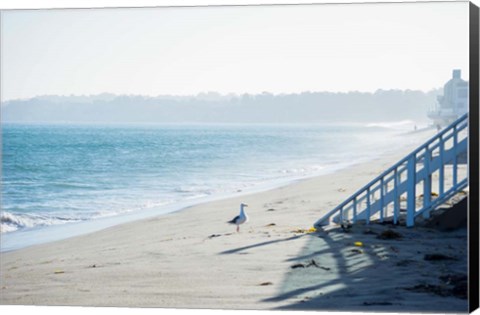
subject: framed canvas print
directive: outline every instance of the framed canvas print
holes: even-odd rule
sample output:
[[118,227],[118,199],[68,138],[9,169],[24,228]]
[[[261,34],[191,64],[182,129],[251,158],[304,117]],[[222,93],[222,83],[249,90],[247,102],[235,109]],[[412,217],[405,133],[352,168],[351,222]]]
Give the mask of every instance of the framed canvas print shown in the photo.
[[167,4],[144,7],[64,8],[4,8],[1,12],[1,188],[0,305],[5,306],[49,306],[298,311],[384,313],[469,313],[478,308],[478,226],[479,9],[469,1],[340,3],[211,3]]

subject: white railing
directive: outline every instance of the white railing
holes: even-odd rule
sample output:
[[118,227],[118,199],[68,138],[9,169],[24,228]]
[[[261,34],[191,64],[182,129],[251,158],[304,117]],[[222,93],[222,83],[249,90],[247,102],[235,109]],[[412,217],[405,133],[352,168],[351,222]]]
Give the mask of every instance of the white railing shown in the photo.
[[[359,190],[316,222],[317,227],[330,224],[331,220],[335,223],[350,222],[354,223],[363,219],[368,225],[373,218],[382,221],[387,217],[393,218],[393,223],[397,225],[401,211],[406,211],[406,223],[408,227],[414,226],[416,217],[420,215],[428,217],[431,211],[445,202],[468,185],[467,169],[468,125],[468,114],[465,114],[390,168]],[[451,176],[445,176],[448,171]]]

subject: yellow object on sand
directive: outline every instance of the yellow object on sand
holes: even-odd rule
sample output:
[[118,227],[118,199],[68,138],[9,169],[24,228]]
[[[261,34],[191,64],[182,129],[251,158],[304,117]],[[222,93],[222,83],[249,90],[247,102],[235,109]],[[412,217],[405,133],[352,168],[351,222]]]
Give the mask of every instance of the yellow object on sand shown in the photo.
[[361,242],[355,242],[354,245],[360,247],[364,246],[363,245],[363,243]]
[[312,227],[308,229],[298,229],[291,231],[294,233],[313,233],[317,231],[317,229],[313,227]]
[[56,270],[55,269],[54,274],[62,274],[65,272],[62,270]]

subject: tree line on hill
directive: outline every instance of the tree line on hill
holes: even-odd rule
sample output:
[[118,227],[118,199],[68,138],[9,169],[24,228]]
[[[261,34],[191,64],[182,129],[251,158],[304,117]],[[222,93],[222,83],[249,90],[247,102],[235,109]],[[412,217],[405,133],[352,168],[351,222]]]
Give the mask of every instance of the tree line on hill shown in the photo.
[[312,123],[335,122],[369,122],[406,120],[427,121],[426,112],[432,107],[441,91],[438,89],[427,92],[408,90],[379,90],[373,93],[363,92],[336,93],[330,92],[307,92],[292,94],[273,94],[265,92],[260,94],[231,94],[223,95],[213,92],[189,96],[165,96],[150,97],[138,95],[117,95],[105,93],[87,96],[41,96],[23,100],[11,100],[1,104],[1,122],[39,123],[166,123]]

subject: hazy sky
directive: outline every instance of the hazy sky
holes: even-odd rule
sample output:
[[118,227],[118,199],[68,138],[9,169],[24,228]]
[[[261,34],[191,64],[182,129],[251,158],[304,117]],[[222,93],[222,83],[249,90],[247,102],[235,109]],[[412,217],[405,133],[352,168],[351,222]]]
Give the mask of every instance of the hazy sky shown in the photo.
[[226,7],[58,10],[12,11],[2,12],[2,65],[2,100],[25,98],[47,94],[95,94],[103,92],[152,95],[167,94],[193,94],[205,91],[216,91],[222,93],[258,93],[262,92],[283,93],[307,91],[374,91],[378,89],[418,89],[426,91],[441,86],[450,78],[452,68],[462,69],[462,77],[468,80],[468,2],[452,3],[426,3]]

